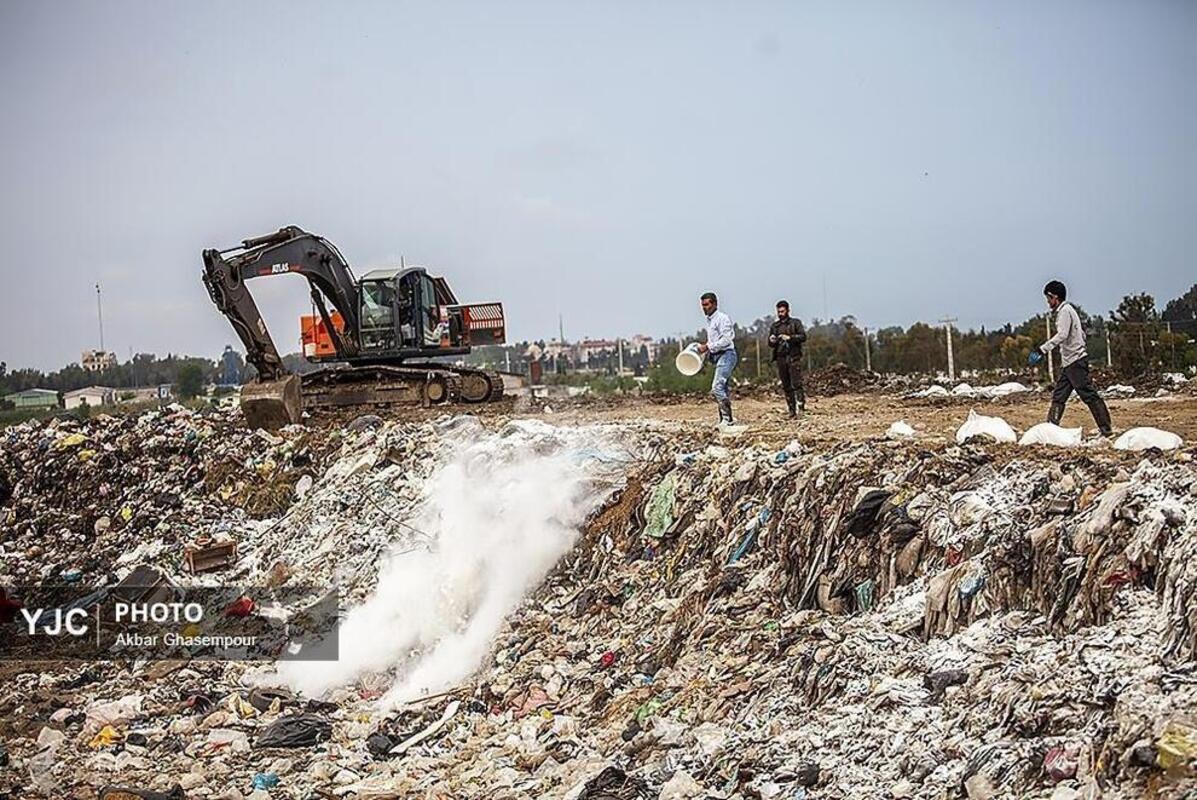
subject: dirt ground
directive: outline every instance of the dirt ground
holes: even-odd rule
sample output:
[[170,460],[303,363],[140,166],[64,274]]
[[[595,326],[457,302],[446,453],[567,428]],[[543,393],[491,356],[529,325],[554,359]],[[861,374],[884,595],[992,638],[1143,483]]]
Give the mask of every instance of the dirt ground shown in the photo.
[[[804,417],[793,421],[785,418],[785,406],[780,396],[757,395],[733,399],[736,417],[746,428],[741,438],[781,445],[793,439],[815,446],[835,441],[856,441],[881,436],[894,421],[904,420],[914,427],[922,444],[939,444],[951,441],[970,411],[1002,417],[1019,433],[1044,420],[1050,400],[1046,393],[1033,393],[996,400],[940,399],[913,399],[873,393],[811,398]],[[717,409],[708,397],[599,397],[564,400],[518,398],[493,405],[469,407],[467,411],[488,419],[543,415],[556,423],[617,422],[648,420],[677,423],[691,433],[713,432]],[[1108,400],[1116,433],[1138,426],[1151,426],[1178,433],[1188,443],[1197,442],[1197,395],[1176,394],[1165,397]],[[1062,424],[1066,427],[1083,427],[1086,440],[1096,434],[1092,418],[1083,403],[1070,402]],[[440,416],[442,409],[404,411],[417,417]]]

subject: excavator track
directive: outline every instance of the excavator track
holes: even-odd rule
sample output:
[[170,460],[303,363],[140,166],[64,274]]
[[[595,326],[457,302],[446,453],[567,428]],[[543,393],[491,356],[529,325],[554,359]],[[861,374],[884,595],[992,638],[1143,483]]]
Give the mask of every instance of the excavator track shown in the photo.
[[424,407],[457,402],[461,399],[461,378],[452,371],[421,365],[390,366],[372,365],[322,369],[302,375],[302,402],[305,410],[336,408],[353,406],[419,405]]
[[457,375],[461,382],[460,402],[472,404],[495,402],[501,399],[504,393],[504,385],[501,373],[497,371],[451,366],[426,364],[421,366],[428,368],[446,369],[451,371]]
[[273,382],[247,384],[242,390],[242,409],[250,426],[274,429],[300,420],[302,411],[323,411],[357,406],[379,408],[402,405],[427,407],[460,403],[474,404],[497,401],[503,397],[502,375],[495,371],[428,363],[397,366],[377,365],[327,368]]
[[503,396],[503,380],[499,372],[431,363],[411,363],[400,366],[373,365],[321,369],[302,375],[302,400],[304,409],[319,409],[355,406],[417,405],[426,407],[445,404],[494,402]]

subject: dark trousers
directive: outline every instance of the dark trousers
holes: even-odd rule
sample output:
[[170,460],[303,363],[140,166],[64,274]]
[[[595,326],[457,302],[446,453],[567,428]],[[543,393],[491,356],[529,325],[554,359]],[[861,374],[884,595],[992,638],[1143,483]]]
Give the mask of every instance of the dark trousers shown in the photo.
[[1088,407],[1099,429],[1106,433],[1110,430],[1111,420],[1107,406],[1094,387],[1090,374],[1087,358],[1082,358],[1062,369],[1056,381],[1052,395],[1052,404],[1048,420],[1058,424],[1063,414],[1065,405],[1074,389],[1080,398]]
[[805,395],[803,383],[803,370],[800,358],[783,358],[775,362],[785,398],[789,409],[794,410],[798,404],[805,406]]

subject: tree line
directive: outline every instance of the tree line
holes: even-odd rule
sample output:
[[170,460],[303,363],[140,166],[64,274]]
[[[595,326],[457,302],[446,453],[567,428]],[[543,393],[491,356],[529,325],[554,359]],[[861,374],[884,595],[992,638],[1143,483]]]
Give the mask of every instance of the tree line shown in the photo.
[[40,388],[66,392],[90,386],[104,386],[116,389],[152,386],[168,384],[176,387],[177,393],[184,397],[195,396],[216,372],[216,363],[209,359],[169,354],[163,358],[147,353],[138,353],[128,361],[101,371],[87,371],[76,362],[56,371],[46,373],[32,368],[9,370],[6,362],[0,362],[0,397],[32,388]]
[[[1180,297],[1168,302],[1161,312],[1152,296],[1144,293],[1129,294],[1105,317],[1090,314],[1077,305],[1092,365],[1109,366],[1119,375],[1130,378],[1145,374],[1189,370],[1197,366],[1197,284]],[[875,372],[904,374],[944,372],[947,362],[947,342],[944,328],[920,322],[905,328],[896,326],[869,331],[867,360],[865,333],[854,317],[848,316],[832,321],[813,320],[809,328],[806,352],[809,367],[818,367],[840,362],[863,369],[868,361]],[[1048,338],[1047,311],[1017,324],[1008,324],[996,329],[954,330],[952,344],[956,370],[1017,371],[1024,367],[1029,353]]]
[[[1197,284],[1158,310],[1154,297],[1145,293],[1128,294],[1106,317],[1091,314],[1076,306],[1086,334],[1090,360],[1097,367],[1110,363],[1117,374],[1128,379],[1150,373],[1191,370],[1197,366]],[[947,369],[947,344],[943,327],[923,322],[868,331],[850,314],[835,320],[814,319],[809,322],[805,358],[810,369],[841,363],[863,370],[869,364],[874,372],[899,374],[936,373]],[[0,361],[0,397],[34,387],[66,392],[96,384],[118,389],[171,384],[182,397],[195,396],[205,383],[247,379],[254,373],[230,347],[218,363],[210,359],[172,354],[163,357],[141,352],[125,362],[99,372],[89,372],[76,363],[50,373],[30,368],[11,370]],[[954,361],[958,370],[1021,371],[1031,350],[1047,339],[1046,312],[1016,324],[1008,324],[997,329],[953,330]],[[737,348],[742,358],[737,374],[750,379],[758,373],[771,379],[768,348],[764,344],[774,317],[768,315],[736,329]],[[636,366],[663,389],[678,378],[669,367],[680,346],[677,340],[665,340],[658,349],[657,366],[646,370],[647,352],[624,352],[624,367]],[[512,371],[526,372],[529,365],[525,354],[531,341],[512,345],[477,348],[468,361],[504,369],[509,355]],[[285,365],[299,373],[305,365],[296,353],[285,357]],[[614,375],[617,357],[606,358],[606,371]],[[692,340],[701,340],[705,334],[697,330]],[[700,375],[689,382],[708,380]]]

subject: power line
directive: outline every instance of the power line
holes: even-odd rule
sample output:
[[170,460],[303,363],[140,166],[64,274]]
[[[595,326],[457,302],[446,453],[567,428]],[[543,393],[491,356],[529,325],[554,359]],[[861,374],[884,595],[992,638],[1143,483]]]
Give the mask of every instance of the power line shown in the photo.
[[98,281],[95,286],[97,301],[97,306],[99,333],[99,349],[102,354],[105,350],[102,314],[101,287]]

